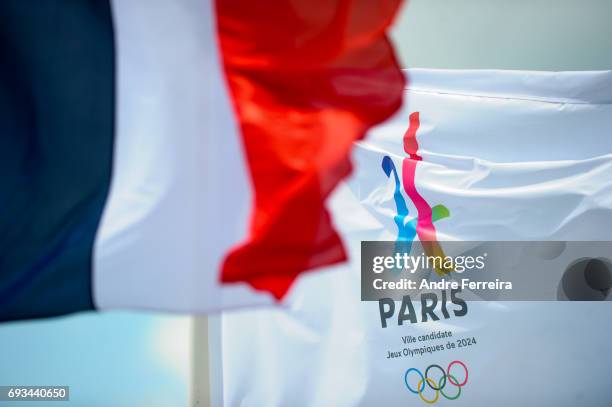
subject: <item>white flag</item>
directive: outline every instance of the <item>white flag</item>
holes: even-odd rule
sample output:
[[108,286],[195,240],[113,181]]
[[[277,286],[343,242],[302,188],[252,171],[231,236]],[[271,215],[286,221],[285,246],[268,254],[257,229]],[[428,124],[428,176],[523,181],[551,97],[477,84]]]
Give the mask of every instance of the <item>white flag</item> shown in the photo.
[[[354,176],[336,192],[331,204],[335,220],[350,251],[350,264],[305,278],[291,291],[288,308],[277,310],[254,310],[224,315],[222,321],[223,404],[230,406],[398,406],[436,404],[454,406],[578,405],[603,406],[612,402],[609,378],[612,308],[605,302],[519,302],[463,301],[447,315],[437,306],[437,320],[398,323],[397,318],[389,318],[384,328],[378,303],[360,301],[360,242],[370,240],[433,240],[443,252],[445,240],[555,241],[612,240],[612,72],[549,73],[545,72],[411,70],[403,109],[354,147]],[[415,298],[412,306],[420,316],[421,303]],[[559,261],[574,261],[561,255]]]

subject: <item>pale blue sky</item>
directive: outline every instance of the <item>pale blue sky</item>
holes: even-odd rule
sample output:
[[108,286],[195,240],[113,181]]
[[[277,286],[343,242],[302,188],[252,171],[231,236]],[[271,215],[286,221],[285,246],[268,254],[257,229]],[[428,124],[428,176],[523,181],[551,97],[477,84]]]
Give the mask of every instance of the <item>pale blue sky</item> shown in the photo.
[[[70,385],[71,402],[57,402],[52,405],[59,407],[63,405],[91,407],[163,407],[186,406],[188,401],[188,385],[185,376],[178,373],[171,363],[167,363],[168,355],[163,354],[167,349],[158,340],[165,326],[174,331],[176,317],[160,316],[122,312],[90,313],[38,321],[0,324],[0,385]],[[34,402],[0,402],[0,406],[39,407],[48,403]],[[186,345],[177,339],[176,347]],[[168,332],[174,336],[177,332]]]
[[394,29],[393,34],[401,60],[407,67],[444,68],[550,70],[612,70],[612,25],[609,20],[612,15],[612,1],[606,0],[409,0],[405,5]]

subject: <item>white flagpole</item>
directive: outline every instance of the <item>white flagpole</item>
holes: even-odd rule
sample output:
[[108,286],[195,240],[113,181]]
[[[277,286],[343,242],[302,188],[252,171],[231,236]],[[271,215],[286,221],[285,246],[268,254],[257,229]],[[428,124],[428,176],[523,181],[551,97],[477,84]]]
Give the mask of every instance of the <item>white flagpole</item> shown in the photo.
[[207,407],[211,406],[210,394],[209,367],[208,316],[194,316],[192,319],[192,341],[191,345],[192,349],[191,381],[190,386],[190,406],[195,407]]
[[222,407],[222,386],[221,341],[221,324],[220,315],[214,315],[208,316],[203,315],[192,317],[192,358],[190,392],[190,407]]

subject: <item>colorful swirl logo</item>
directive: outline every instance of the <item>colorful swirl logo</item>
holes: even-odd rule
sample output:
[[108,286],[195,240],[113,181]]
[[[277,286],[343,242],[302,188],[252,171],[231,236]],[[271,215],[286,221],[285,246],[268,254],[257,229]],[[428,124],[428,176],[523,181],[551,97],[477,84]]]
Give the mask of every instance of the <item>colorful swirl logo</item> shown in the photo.
[[[397,214],[394,218],[398,231],[397,242],[403,242],[402,246],[406,252],[409,252],[413,241],[417,235],[427,256],[445,257],[445,254],[438,240],[434,222],[450,217],[450,210],[445,206],[440,204],[432,207],[418,191],[416,185],[416,173],[417,163],[424,159],[418,153],[419,148],[417,135],[420,125],[420,112],[413,112],[409,117],[409,126],[403,138],[404,151],[408,156],[402,160],[401,173],[401,178],[399,172],[390,156],[384,156],[381,165],[386,176],[395,182],[394,199]],[[417,216],[410,217],[408,207],[402,192],[402,185],[406,194],[416,208]],[[435,271],[440,275],[447,274],[450,270],[440,268]]]
[[[448,400],[456,400],[461,396],[462,388],[467,384],[469,374],[466,364],[458,360],[449,363],[445,371],[441,366],[436,364],[432,364],[427,367],[423,373],[416,368],[412,368],[407,369],[404,375],[404,382],[406,387],[410,392],[419,396],[421,400],[428,404],[432,404],[436,403],[441,395]],[[453,393],[445,392],[447,385],[455,389]],[[425,394],[426,390],[429,393],[434,392],[432,398],[426,398]],[[464,370],[463,374],[458,374],[457,370],[462,369]],[[451,373],[452,367],[455,367],[455,374]],[[464,379],[460,382],[457,376]],[[410,384],[416,382],[416,387]],[[441,372],[435,376],[434,372]]]

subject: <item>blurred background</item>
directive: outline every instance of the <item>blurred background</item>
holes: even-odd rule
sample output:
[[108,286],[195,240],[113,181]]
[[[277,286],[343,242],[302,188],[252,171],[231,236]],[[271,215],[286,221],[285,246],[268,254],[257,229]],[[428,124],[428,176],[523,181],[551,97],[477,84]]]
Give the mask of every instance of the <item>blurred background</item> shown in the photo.
[[569,70],[612,70],[612,26],[609,22],[612,11],[612,2],[608,0],[518,0],[511,1],[494,0],[413,0],[406,3],[392,33],[402,63],[407,67],[474,69],[504,69],[560,71]]
[[[84,314],[33,322],[4,323],[0,325],[0,385],[70,385],[71,406],[155,407],[160,406],[186,406],[190,403],[194,333],[207,334],[201,325],[194,325],[192,318],[148,313],[108,312]],[[392,34],[401,61],[404,67],[480,69],[562,70],[612,70],[612,25],[608,22],[612,12],[612,0],[413,0],[405,4]],[[206,340],[195,338],[199,351],[196,356],[206,359]],[[40,402],[18,402],[18,406],[41,406]],[[195,372],[201,380],[206,380],[206,372]],[[213,354],[216,344],[210,343]],[[0,406],[11,404],[0,402]]]

